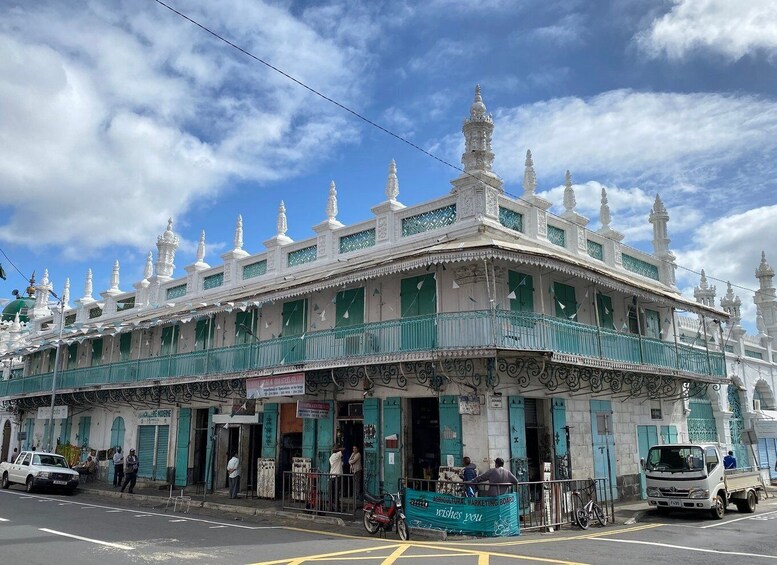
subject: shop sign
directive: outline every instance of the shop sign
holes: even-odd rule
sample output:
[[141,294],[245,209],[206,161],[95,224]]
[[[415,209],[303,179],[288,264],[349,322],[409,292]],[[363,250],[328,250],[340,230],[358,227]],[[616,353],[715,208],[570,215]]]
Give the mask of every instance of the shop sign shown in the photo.
[[777,420],[758,419],[753,421],[753,426],[756,434],[759,439],[770,438],[777,438]]
[[295,373],[291,374],[246,379],[246,390],[248,398],[262,398],[288,396],[296,396],[305,394],[305,377],[304,373]]
[[473,395],[471,396],[459,396],[458,401],[459,415],[480,415],[481,411],[480,399],[479,395]]
[[[66,419],[68,416],[68,406],[55,406],[53,419]],[[51,415],[51,407],[39,407],[37,414],[37,419],[42,420],[48,420]]]
[[328,402],[314,401],[297,401],[297,405],[296,414],[297,418],[324,419],[329,416],[330,406]]
[[154,410],[149,410],[138,412],[138,425],[170,425],[172,420],[172,409],[156,409]]
[[517,494],[512,493],[491,497],[465,497],[410,489],[406,489],[406,515],[410,527],[440,530],[460,535],[503,536],[513,536],[519,533]]

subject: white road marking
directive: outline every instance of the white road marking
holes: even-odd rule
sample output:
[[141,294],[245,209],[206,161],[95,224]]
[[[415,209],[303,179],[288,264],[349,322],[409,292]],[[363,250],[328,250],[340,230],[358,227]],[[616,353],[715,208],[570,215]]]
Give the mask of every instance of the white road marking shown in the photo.
[[229,527],[225,525],[219,525],[217,526],[211,526],[210,529],[216,529]]
[[652,542],[598,537],[591,537],[590,539],[596,541],[606,541],[611,542],[644,545],[691,551],[724,555],[765,558],[770,559],[777,560],[777,556],[760,554],[709,549],[705,548],[682,546],[656,542]]
[[185,522],[189,521],[185,519],[176,519],[174,520],[169,520],[169,522],[174,523]]
[[152,516],[152,514],[137,514],[133,517],[148,517]]
[[108,510],[105,512],[110,513],[118,513],[125,512],[122,510]]
[[124,550],[131,550],[135,549],[131,546],[117,543],[103,541],[84,537],[57,531],[45,528],[39,528],[39,530],[48,533],[52,534],[66,537],[97,544]]
[[771,511],[773,512],[764,513],[756,515],[751,515],[747,516],[715,523],[710,525],[702,526],[698,529],[704,529],[716,527],[736,522],[743,520],[752,519],[756,518],[763,519],[762,517],[767,516],[773,514],[777,514],[777,511]]
[[6,522],[10,521],[8,519],[0,518],[0,522]]

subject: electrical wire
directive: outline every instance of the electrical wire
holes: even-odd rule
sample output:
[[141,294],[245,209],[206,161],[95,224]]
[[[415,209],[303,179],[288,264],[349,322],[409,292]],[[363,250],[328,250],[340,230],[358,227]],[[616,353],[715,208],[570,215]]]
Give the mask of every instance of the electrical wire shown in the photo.
[[21,276],[28,284],[30,279],[31,278],[24,274],[10,258],[1,247],[0,249],[0,253],[5,257],[8,262]]
[[[198,27],[215,38],[281,75],[317,96],[329,102],[337,107],[401,142],[419,151],[429,157],[485,185],[481,180],[462,168],[428,151],[411,141],[379,124],[356,111],[326,95],[244,48],[236,44],[204,25],[160,0],[153,0],[158,4]],[[700,276],[702,272],[653,256],[656,260],[681,269],[689,273]],[[757,290],[740,285],[732,284],[728,281],[712,276],[706,276],[711,280],[727,284],[752,293]],[[537,207],[534,203],[523,198],[505,191],[506,195],[523,202],[530,207]],[[559,219],[563,219],[559,215],[546,210],[549,216]],[[615,241],[611,238],[597,233],[598,237]],[[582,228],[587,232],[596,233],[584,227]],[[637,251],[641,251],[633,247]]]

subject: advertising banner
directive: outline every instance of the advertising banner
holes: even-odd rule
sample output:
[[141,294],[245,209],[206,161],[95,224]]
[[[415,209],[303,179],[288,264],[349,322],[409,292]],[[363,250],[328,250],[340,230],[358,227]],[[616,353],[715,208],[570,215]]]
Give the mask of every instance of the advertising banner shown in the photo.
[[248,398],[262,398],[286,396],[305,395],[305,377],[304,373],[293,373],[290,374],[246,379],[246,392]]
[[511,536],[519,534],[518,510],[518,496],[513,493],[490,497],[465,497],[411,489],[406,489],[406,515],[409,527],[413,527],[446,531],[450,533],[487,536]]
[[296,414],[297,418],[323,419],[328,417],[330,408],[329,404],[327,402],[315,401],[297,401],[297,405]]

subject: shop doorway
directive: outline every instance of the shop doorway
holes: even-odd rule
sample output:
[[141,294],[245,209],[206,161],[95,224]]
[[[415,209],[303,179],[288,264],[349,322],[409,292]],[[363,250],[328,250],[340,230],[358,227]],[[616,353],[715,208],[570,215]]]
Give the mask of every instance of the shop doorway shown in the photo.
[[[350,475],[351,471],[348,461],[353,451],[353,447],[356,446],[363,457],[364,429],[363,420],[363,402],[349,402],[347,403],[340,403],[338,407],[336,439],[336,444],[344,447],[343,458],[343,472]],[[344,485],[345,490],[344,495],[350,497],[353,492],[353,484],[349,482],[347,485]]]
[[248,426],[247,466],[242,464],[243,469],[247,469],[247,475],[242,481],[245,488],[254,489],[255,491],[257,474],[258,470],[257,461],[261,455],[262,445],[262,424],[252,424]]
[[194,409],[194,421],[193,456],[193,463],[192,480],[195,485],[205,483],[206,478],[208,431],[208,409]]
[[439,471],[440,462],[440,435],[439,402],[438,398],[412,398],[410,402],[410,420],[411,424],[410,437],[410,448],[407,452],[408,477],[437,480]]
[[6,420],[3,427],[2,440],[2,447],[0,450],[0,461],[7,461],[9,456],[10,448],[11,425],[9,420]]

